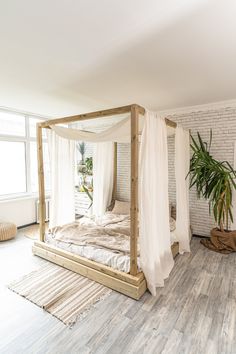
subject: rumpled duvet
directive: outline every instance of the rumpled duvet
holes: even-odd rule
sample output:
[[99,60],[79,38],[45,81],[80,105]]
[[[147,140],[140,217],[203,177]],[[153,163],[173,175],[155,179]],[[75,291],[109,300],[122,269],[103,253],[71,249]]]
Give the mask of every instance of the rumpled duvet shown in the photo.
[[[63,226],[55,227],[48,232],[54,240],[76,245],[81,246],[89,246],[97,248],[111,250],[112,252],[126,255],[130,253],[130,215],[120,215],[111,213],[107,213],[102,217],[97,219],[93,218],[84,217],[78,221]],[[170,229],[172,232],[175,228],[175,220],[171,218],[170,221]],[[138,245],[138,257],[139,255],[139,243]]]
[[85,217],[76,222],[62,226],[53,228],[49,232],[54,239],[58,241],[62,241],[68,243],[72,243],[79,246],[92,246],[111,250],[116,253],[129,254],[130,246],[130,215],[119,215],[110,213],[106,213],[103,217],[99,219],[89,218]]

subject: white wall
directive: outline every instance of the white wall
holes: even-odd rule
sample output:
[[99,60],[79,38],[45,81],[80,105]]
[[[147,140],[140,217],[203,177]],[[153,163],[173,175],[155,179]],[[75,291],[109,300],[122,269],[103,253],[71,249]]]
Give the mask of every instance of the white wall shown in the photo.
[[16,223],[17,227],[29,224],[36,222],[36,200],[39,198],[33,197],[27,197],[20,199],[8,200],[0,201],[0,221],[6,221]]

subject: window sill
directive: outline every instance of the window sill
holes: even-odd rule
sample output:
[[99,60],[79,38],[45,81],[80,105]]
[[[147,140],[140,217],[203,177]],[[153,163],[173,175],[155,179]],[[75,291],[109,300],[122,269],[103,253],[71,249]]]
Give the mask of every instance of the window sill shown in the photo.
[[[0,203],[10,202],[24,200],[34,199],[37,200],[39,198],[38,193],[22,193],[20,194],[15,194],[3,196],[0,196]],[[46,192],[45,194],[45,198],[48,198],[50,196],[50,192]]]

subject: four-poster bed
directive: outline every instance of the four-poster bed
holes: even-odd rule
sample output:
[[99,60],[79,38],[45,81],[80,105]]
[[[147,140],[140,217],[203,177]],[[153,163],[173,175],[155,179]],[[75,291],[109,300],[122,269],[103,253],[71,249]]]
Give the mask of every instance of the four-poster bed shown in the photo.
[[[39,190],[40,220],[40,241],[35,242],[33,248],[33,253],[52,262],[78,273],[135,299],[139,299],[147,289],[145,277],[143,272],[139,272],[137,263],[138,255],[139,212],[138,201],[138,175],[139,169],[138,165],[139,157],[139,115],[144,116],[146,110],[138,105],[135,104],[127,106],[121,107],[63,118],[48,120],[37,125],[38,161]],[[126,273],[97,262],[66,251],[52,245],[45,243],[45,201],[44,178],[42,138],[42,129],[49,129],[53,125],[77,122],[79,121],[124,114],[125,113],[130,114],[131,150],[131,176],[130,215],[130,272]],[[114,146],[114,170],[113,191],[112,195],[114,200],[116,195],[117,163],[117,144],[115,141]],[[176,256],[179,250],[179,245],[175,242],[171,247],[173,256]],[[166,125],[175,129],[177,124],[165,118]]]

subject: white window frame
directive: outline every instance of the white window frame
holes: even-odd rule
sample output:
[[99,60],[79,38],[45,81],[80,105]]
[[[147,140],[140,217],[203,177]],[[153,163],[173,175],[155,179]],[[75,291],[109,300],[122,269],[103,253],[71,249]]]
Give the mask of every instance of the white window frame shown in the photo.
[[[37,197],[39,192],[33,192],[31,188],[32,185],[31,180],[31,176],[30,147],[30,143],[38,141],[35,136],[35,138],[30,136],[30,119],[45,120],[49,119],[49,117],[44,117],[29,113],[26,113],[12,110],[3,108],[0,108],[0,112],[10,113],[18,115],[24,117],[25,121],[25,136],[19,136],[4,134],[5,135],[0,134],[0,141],[17,142],[23,142],[25,145],[25,166],[26,188],[26,192],[8,194],[4,195],[0,195],[0,201],[18,199],[22,198]],[[45,142],[48,140],[43,137],[43,141]]]

